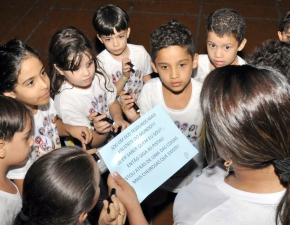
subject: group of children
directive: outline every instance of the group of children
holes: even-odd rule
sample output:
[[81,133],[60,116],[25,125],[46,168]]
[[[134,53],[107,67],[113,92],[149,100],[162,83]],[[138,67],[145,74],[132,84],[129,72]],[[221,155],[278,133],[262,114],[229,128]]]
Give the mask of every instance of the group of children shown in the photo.
[[[0,103],[1,107],[0,118],[0,145],[1,173],[0,182],[1,224],[10,224],[17,215],[15,224],[27,224],[35,219],[34,224],[59,224],[71,217],[72,223],[85,221],[87,214],[94,206],[99,196],[100,174],[91,157],[76,148],[61,148],[60,137],[73,137],[75,143],[79,143],[83,150],[87,148],[101,148],[113,137],[155,106],[161,104],[181,131],[197,149],[199,153],[160,187],[164,190],[177,193],[185,185],[189,183],[203,169],[205,160],[201,145],[202,128],[204,119],[200,104],[200,94],[203,82],[209,73],[217,68],[233,65],[243,65],[247,62],[238,56],[237,52],[242,50],[246,44],[245,33],[245,22],[239,13],[234,10],[225,8],[217,10],[208,16],[206,28],[207,55],[197,55],[190,30],[177,21],[173,20],[161,26],[151,34],[151,58],[144,47],[127,43],[130,34],[129,17],[125,11],[117,6],[109,4],[97,10],[92,21],[98,38],[106,49],[98,55],[86,36],[78,29],[74,27],[63,28],[53,35],[49,48],[49,61],[50,71],[48,76],[37,52],[17,39],[13,39],[0,47]],[[271,66],[286,76],[290,75],[288,54],[289,50],[290,14],[288,13],[280,24],[278,35],[281,41],[268,41],[252,55],[250,60],[251,64]],[[124,224],[124,206],[116,197],[113,206],[104,201],[104,207],[100,215],[99,224],[109,224],[111,220],[116,224]],[[96,180],[87,186],[88,192],[86,196],[76,195],[81,189],[72,190],[86,184],[80,181],[82,176],[87,179],[87,173],[92,169],[90,180]],[[89,164],[82,172],[74,170],[71,164],[65,170],[66,164],[60,162],[73,163],[83,157],[86,163],[78,161],[78,165]],[[47,203],[46,199],[53,199],[54,193],[62,208],[56,210],[56,202]],[[76,201],[70,202],[66,199],[73,197],[88,200],[77,205]],[[275,54],[276,48],[283,49],[283,54]],[[159,77],[151,78],[152,71],[158,73]],[[133,106],[137,103],[140,108],[140,114]],[[59,185],[59,189],[47,188],[51,186]],[[59,165],[64,168],[62,173],[60,168],[53,169]],[[21,205],[22,188],[23,189],[23,201]],[[109,206],[111,213],[105,213]],[[80,174],[73,178],[68,175]],[[59,216],[67,210],[65,216]],[[72,212],[72,208],[80,211]]]

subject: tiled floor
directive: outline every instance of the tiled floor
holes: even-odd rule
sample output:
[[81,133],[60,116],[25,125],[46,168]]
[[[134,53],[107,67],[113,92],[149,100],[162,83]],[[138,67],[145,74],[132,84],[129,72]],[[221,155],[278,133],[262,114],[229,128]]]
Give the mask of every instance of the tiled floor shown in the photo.
[[[198,53],[206,53],[204,34],[204,28],[206,19],[209,13],[219,8],[226,7],[232,8],[238,11],[245,19],[247,27],[246,32],[246,37],[248,41],[242,53],[245,58],[253,51],[254,47],[268,39],[276,39],[278,26],[280,20],[285,13],[290,10],[290,0],[191,0],[113,0],[111,1],[101,0],[10,0],[0,0],[0,44],[3,44],[12,38],[17,37],[30,46],[38,50],[41,55],[45,66],[47,67],[47,54],[49,41],[52,36],[58,29],[71,25],[80,29],[97,45],[95,32],[91,23],[93,15],[96,9],[105,4],[111,3],[119,5],[129,13],[131,22],[131,34],[129,42],[143,45],[149,52],[149,41],[150,33],[162,24],[167,22],[172,19],[176,19],[186,25],[192,32],[195,42],[198,47]],[[153,221],[153,225],[163,224],[162,225],[172,224],[172,198],[163,209],[158,212]]]

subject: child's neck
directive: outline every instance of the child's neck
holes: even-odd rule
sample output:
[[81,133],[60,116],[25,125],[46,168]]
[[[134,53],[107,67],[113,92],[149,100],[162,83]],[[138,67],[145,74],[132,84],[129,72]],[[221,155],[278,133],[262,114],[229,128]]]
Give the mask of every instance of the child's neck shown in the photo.
[[[6,177],[6,175],[8,167],[4,165],[1,165],[0,167],[0,190],[8,193],[15,194],[17,193],[17,189],[13,184],[11,180]],[[0,161],[1,164],[3,164],[4,163]]]
[[126,45],[126,47],[122,53],[118,55],[114,55],[110,53],[110,54],[115,60],[120,61],[121,61],[125,58],[129,58],[130,52],[130,48],[129,50],[128,45]]
[[192,92],[193,91],[192,88],[191,80],[190,80],[184,89],[180,92],[174,92],[163,85],[162,84],[162,89],[164,101],[167,107],[177,110],[181,110],[185,109],[189,102],[191,98]]

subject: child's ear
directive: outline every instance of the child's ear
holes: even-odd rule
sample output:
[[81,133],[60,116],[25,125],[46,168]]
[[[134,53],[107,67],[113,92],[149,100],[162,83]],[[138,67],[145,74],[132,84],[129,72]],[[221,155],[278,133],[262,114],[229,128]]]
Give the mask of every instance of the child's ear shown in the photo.
[[14,98],[15,100],[16,96],[14,91],[10,91],[12,92],[4,92],[4,94],[3,92],[4,96]]
[[5,147],[5,141],[4,140],[0,140],[0,157],[1,159],[5,158],[6,155],[6,151],[4,145]]
[[98,33],[97,36],[97,37],[102,44],[103,44],[103,42],[100,36],[99,35]]
[[158,73],[154,63],[152,60],[150,62],[153,69],[155,73]]
[[82,222],[80,223],[84,222],[88,215],[88,213],[86,212],[85,212],[81,213],[81,215],[79,217],[79,222]]
[[247,42],[247,39],[244,38],[240,45],[239,44],[238,51],[242,51]]
[[130,28],[129,26],[127,29],[127,40],[129,38],[131,29]]
[[198,57],[199,57],[197,53],[193,56],[193,67],[191,68],[195,69],[198,65]]
[[278,36],[280,41],[283,41],[282,32],[280,31],[278,31]]
[[62,75],[64,75],[63,70],[59,68],[56,64],[54,64],[54,68]]

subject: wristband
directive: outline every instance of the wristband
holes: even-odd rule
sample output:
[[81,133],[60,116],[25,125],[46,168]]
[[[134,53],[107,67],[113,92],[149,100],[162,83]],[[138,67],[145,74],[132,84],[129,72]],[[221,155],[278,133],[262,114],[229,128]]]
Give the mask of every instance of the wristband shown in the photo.
[[126,83],[127,81],[128,83],[128,78],[126,79],[123,78],[123,74],[120,78],[122,81]]

